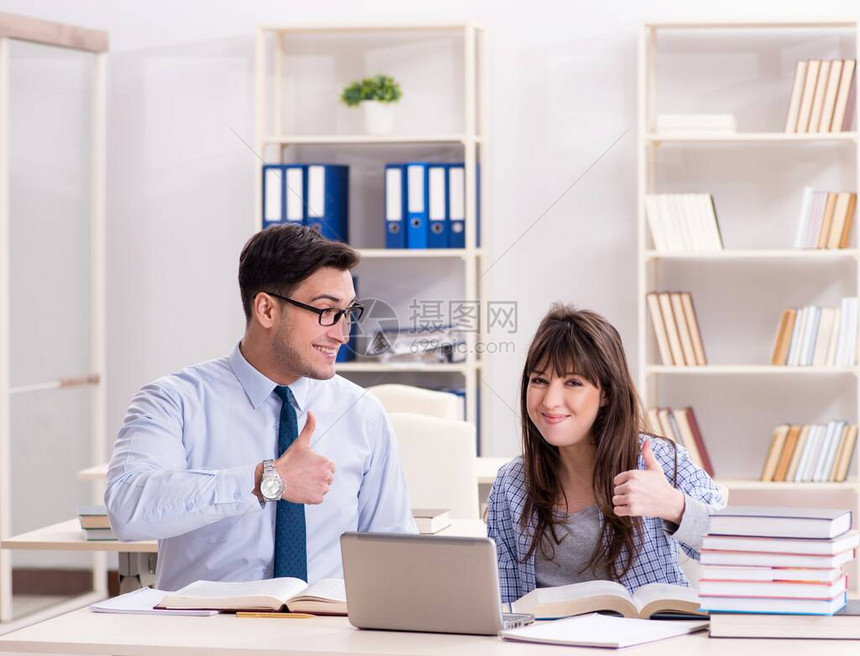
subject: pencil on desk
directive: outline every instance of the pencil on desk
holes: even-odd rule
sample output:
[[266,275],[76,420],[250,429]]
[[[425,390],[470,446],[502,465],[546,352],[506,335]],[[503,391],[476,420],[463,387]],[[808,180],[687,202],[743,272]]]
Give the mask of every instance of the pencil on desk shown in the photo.
[[240,611],[235,613],[236,617],[245,618],[280,618],[303,619],[315,618],[317,616],[305,613],[279,612],[244,612]]

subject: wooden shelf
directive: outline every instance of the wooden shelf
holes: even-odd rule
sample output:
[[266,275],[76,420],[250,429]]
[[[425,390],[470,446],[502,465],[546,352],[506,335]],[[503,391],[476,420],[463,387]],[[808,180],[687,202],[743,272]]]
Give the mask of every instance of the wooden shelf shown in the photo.
[[833,482],[812,482],[762,481],[755,479],[716,479],[716,482],[727,487],[731,490],[762,490],[795,491],[836,490],[843,489],[854,492],[858,487],[857,480],[847,480],[841,483]]
[[707,30],[716,29],[838,29],[856,28],[858,20],[846,18],[839,20],[783,21],[718,21],[708,22],[686,21],[659,21],[642,23],[646,28],[667,30],[676,29],[680,30],[699,29]]
[[268,135],[263,138],[263,142],[267,145],[378,145],[451,144],[482,143],[482,137],[475,135],[456,134],[438,135],[345,135]]
[[685,133],[680,132],[667,134],[653,133],[647,133],[646,141],[654,144],[696,142],[733,143],[852,143],[857,141],[857,132],[821,133],[804,133],[800,134],[779,132],[746,132],[725,133],[693,132]]
[[276,32],[282,34],[316,33],[385,32],[423,32],[446,31],[460,31],[472,28],[479,30],[485,29],[480,25],[471,22],[459,23],[435,23],[429,22],[425,24],[403,23],[392,22],[386,23],[375,23],[346,22],[342,23],[310,24],[276,24],[264,25],[259,29],[265,32]]
[[839,260],[857,259],[860,253],[857,249],[823,249],[819,250],[793,249],[751,250],[727,250],[715,252],[687,253],[676,252],[668,253],[652,250],[645,251],[646,260],[704,261],[780,260],[796,260],[808,262],[831,262]]
[[719,375],[818,375],[856,375],[860,373],[860,369],[853,367],[844,368],[830,367],[757,365],[733,365],[677,366],[651,365],[646,368],[646,375],[691,375],[696,376]]
[[471,249],[385,249],[357,249],[362,258],[386,259],[407,258],[451,258],[468,259],[483,256],[484,252],[480,249],[475,250]]

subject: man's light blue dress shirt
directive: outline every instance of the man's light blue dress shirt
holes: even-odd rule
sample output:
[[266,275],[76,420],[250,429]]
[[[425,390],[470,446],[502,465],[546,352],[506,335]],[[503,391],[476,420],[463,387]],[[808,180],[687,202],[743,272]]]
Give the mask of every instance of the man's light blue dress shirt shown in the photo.
[[[148,384],[134,397],[116,442],[109,468],[105,496],[112,527],[121,540],[158,539],[157,588],[174,590],[198,579],[233,581],[262,579],[272,577],[276,503],[262,505],[253,493],[255,466],[266,458],[277,458],[278,428],[281,401],[274,393],[275,384],[247,362],[237,346],[228,357],[202,363]],[[311,439],[312,449],[336,463],[333,484],[321,505],[306,505],[308,582],[328,577],[343,577],[339,537],[344,531],[416,532],[392,427],[379,401],[354,384],[337,376],[325,381],[302,378],[289,386],[295,397],[300,431],[310,409],[316,417],[316,429]]]

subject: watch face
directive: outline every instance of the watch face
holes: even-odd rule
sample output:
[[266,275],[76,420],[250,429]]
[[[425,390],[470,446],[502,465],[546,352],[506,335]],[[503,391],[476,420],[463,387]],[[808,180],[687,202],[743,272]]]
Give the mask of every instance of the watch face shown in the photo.
[[271,476],[269,477],[264,477],[261,482],[260,489],[264,498],[271,500],[275,500],[281,498],[282,484],[277,476]]

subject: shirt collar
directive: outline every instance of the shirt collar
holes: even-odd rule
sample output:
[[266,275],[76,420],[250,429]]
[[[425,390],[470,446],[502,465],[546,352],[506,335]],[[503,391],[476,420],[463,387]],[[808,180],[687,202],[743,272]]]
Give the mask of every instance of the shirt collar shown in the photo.
[[[273,392],[278,384],[267,377],[247,361],[241,351],[239,341],[227,359],[254,409],[258,409]],[[294,396],[298,412],[302,411],[306,403],[310,385],[310,380],[305,377],[301,377],[288,386]]]

